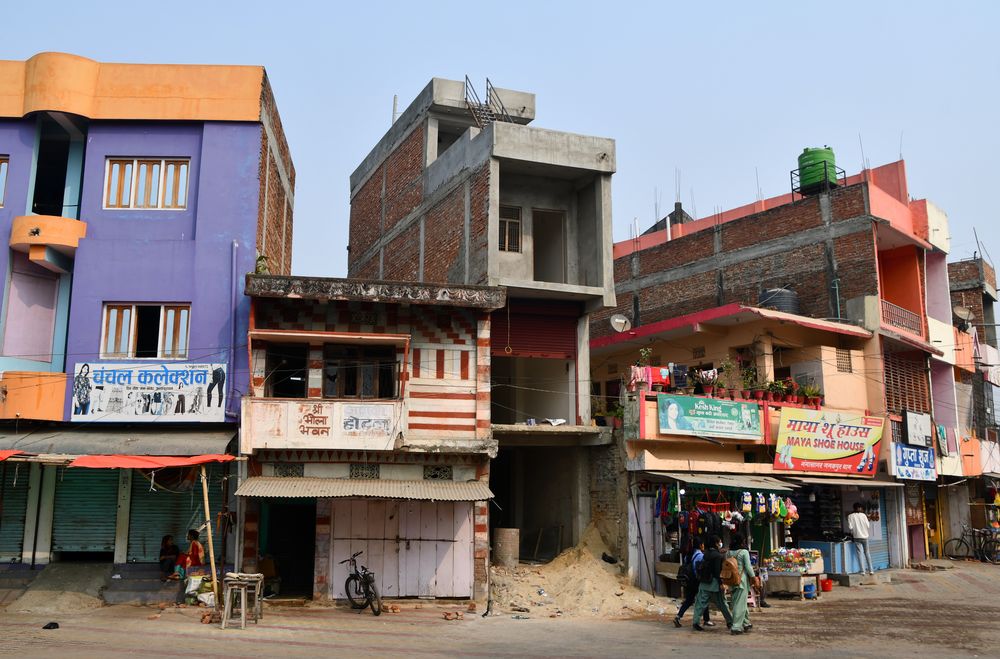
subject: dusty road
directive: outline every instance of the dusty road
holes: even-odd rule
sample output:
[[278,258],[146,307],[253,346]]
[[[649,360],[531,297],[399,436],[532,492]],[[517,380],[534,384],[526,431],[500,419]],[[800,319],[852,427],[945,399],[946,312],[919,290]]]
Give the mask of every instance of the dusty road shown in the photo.
[[[44,616],[0,613],[0,655],[31,657],[66,655],[89,657],[156,655],[161,657],[320,656],[384,657],[389,656],[552,657],[650,657],[702,655],[754,657],[913,657],[1000,656],[1000,568],[963,563],[952,570],[928,573],[909,571],[895,573],[895,584],[852,589],[838,589],[817,601],[772,600],[773,608],[754,614],[755,632],[741,637],[730,636],[721,625],[702,634],[670,625],[669,618],[633,620],[569,618],[513,619],[510,613],[484,619],[471,614],[463,621],[444,621],[439,605],[426,605],[417,611],[409,601],[400,614],[375,617],[366,611],[360,614],[341,608],[271,609],[260,624],[244,631],[199,624],[197,609],[173,609],[150,621],[154,609],[128,606],[106,607],[81,615]],[[48,620],[57,620],[62,628],[48,632],[40,628]]]

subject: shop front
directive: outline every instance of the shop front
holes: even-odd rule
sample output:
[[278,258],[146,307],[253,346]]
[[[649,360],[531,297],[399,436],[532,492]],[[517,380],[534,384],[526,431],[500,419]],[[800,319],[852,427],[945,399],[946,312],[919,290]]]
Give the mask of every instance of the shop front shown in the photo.
[[869,548],[873,570],[883,570],[901,563],[893,557],[890,519],[896,510],[890,501],[899,484],[879,474],[879,457],[885,418],[857,413],[786,408],[782,410],[777,433],[774,468],[801,486],[791,496],[799,512],[799,521],[791,530],[793,544],[799,548],[820,550],[827,573],[835,575],[861,574],[863,569],[846,520],[859,503],[870,522]]
[[[908,557],[910,561],[920,562],[931,556],[929,544],[929,533],[940,536],[937,530],[937,489],[935,485],[937,478],[935,453],[933,447],[924,447],[894,442],[892,446],[890,465],[891,473],[905,484],[903,492],[903,508],[905,516],[906,539],[909,550]],[[932,547],[939,552],[940,547]]]

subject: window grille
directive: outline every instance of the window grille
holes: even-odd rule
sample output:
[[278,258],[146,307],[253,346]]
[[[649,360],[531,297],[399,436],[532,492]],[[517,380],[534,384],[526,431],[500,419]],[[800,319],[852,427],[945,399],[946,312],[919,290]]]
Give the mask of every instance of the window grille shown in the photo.
[[379,464],[353,463],[350,466],[350,479],[359,479],[378,480],[380,476]]
[[843,373],[852,373],[853,369],[850,349],[838,348],[836,350],[836,359],[837,371]]
[[436,480],[449,481],[453,480],[453,467],[449,465],[425,465],[423,468],[423,478],[426,480]]
[[273,463],[273,475],[276,477],[304,477],[304,463]]

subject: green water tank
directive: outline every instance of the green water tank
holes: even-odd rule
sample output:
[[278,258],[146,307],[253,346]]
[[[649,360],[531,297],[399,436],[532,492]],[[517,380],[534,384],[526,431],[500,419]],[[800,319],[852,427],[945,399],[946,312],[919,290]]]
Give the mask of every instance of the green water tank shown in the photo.
[[813,194],[829,187],[837,186],[837,178],[834,151],[827,146],[820,148],[804,148],[803,152],[798,156],[799,180],[799,186],[802,194]]

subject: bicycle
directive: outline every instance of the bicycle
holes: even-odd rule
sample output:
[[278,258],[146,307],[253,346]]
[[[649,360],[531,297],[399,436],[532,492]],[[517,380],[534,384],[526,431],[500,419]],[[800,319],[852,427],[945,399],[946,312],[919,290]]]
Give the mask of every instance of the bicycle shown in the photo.
[[1000,564],[1000,542],[995,537],[992,531],[984,529],[974,529],[967,525],[963,524],[962,536],[949,539],[944,545],[943,554],[951,560],[963,560],[973,557],[979,560],[993,564]]
[[382,610],[382,601],[375,582],[375,573],[369,570],[364,566],[358,567],[357,558],[364,552],[358,551],[348,559],[342,560],[339,564],[349,563],[350,572],[345,583],[345,589],[346,595],[353,609],[362,609],[369,606],[374,616],[379,616]]

